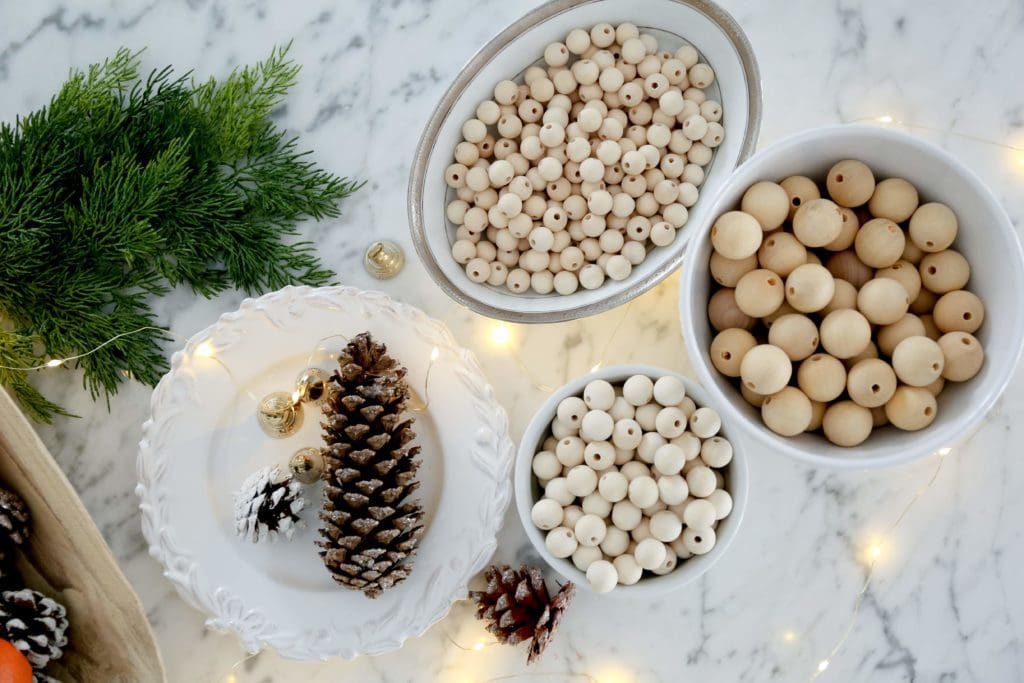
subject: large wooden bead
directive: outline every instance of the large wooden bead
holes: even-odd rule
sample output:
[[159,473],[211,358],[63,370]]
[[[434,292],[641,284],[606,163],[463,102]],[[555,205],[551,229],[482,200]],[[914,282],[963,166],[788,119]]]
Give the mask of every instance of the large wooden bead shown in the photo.
[[836,253],[829,257],[825,264],[826,268],[831,272],[834,278],[846,280],[858,289],[865,283],[874,277],[874,269],[866,265],[859,259],[854,251],[848,250]]
[[785,299],[796,310],[805,313],[815,312],[824,308],[831,300],[835,291],[834,279],[828,269],[820,265],[810,263],[797,267],[785,280]]
[[860,311],[849,309],[843,309],[827,314],[820,324],[820,335],[822,344],[828,353],[840,359],[851,358],[862,352],[871,342],[871,326],[866,317]]
[[919,271],[923,285],[929,290],[937,294],[942,294],[964,288],[970,277],[970,266],[967,260],[957,251],[949,249],[940,252],[928,254],[923,257],[919,265]]
[[850,248],[854,244],[855,238],[860,226],[860,222],[855,212],[849,208],[843,207],[838,207],[842,217],[842,223],[839,235],[833,240],[823,247],[829,251],[842,251]]
[[934,306],[938,299],[937,295],[926,288],[922,288],[917,298],[911,304],[910,311],[918,315],[930,314],[934,308]]
[[904,431],[916,431],[927,427],[935,418],[937,410],[936,398],[926,389],[918,387],[900,386],[885,407],[885,413],[887,418],[892,425]]
[[762,238],[762,231],[760,225],[754,217],[741,211],[730,211],[721,215],[715,222],[711,231],[711,239],[715,250],[727,258],[736,260],[746,258],[756,253],[761,244]]
[[829,199],[817,198],[803,203],[795,213],[793,220],[793,230],[795,235],[800,242],[809,247],[823,247],[836,239],[842,230],[843,214],[839,207]]
[[871,268],[887,268],[899,260],[904,250],[906,240],[902,229],[894,222],[886,218],[875,218],[862,225],[855,239],[854,246],[858,259]]
[[858,445],[867,439],[873,428],[872,411],[849,400],[830,405],[825,412],[822,424],[823,431],[827,439],[836,445],[844,447],[852,447]]
[[757,345],[755,337],[747,330],[740,328],[732,328],[721,331],[712,341],[709,352],[712,363],[719,372],[728,377],[736,377],[740,376],[741,361],[748,351]]
[[709,267],[712,278],[720,285],[724,287],[735,287],[742,276],[758,267],[758,258],[755,254],[743,259],[729,259],[714,251],[710,257]]
[[887,356],[891,356],[897,345],[906,338],[914,336],[927,336],[924,324],[918,316],[908,312],[897,322],[884,326],[879,329],[876,337],[879,350]]
[[875,277],[887,277],[896,280],[902,284],[907,291],[910,301],[913,302],[918,296],[921,290],[921,280],[919,272],[916,266],[907,261],[901,259],[887,268],[879,269],[875,272]]
[[805,315],[797,314],[787,314],[775,320],[769,329],[768,339],[769,343],[781,348],[792,361],[799,361],[805,359],[816,351],[819,343],[819,337],[817,327],[813,321]]
[[872,324],[887,325],[897,322],[906,314],[909,308],[910,298],[905,288],[898,281],[888,278],[875,278],[866,283],[858,292],[857,303],[857,308]]
[[779,183],[787,193],[789,200],[789,206],[788,219],[792,220],[796,212],[803,204],[815,199],[820,198],[820,191],[816,183],[806,176],[790,176]]
[[743,276],[738,283],[735,290],[735,301],[740,310],[747,315],[756,318],[767,316],[779,308],[786,296],[782,280],[776,273],[766,269],[757,269]]
[[829,171],[826,178],[826,186],[829,194],[836,203],[844,207],[855,207],[866,203],[871,197],[875,189],[875,179],[873,173],[869,167],[861,161],[849,159],[835,163]]
[[711,325],[717,330],[723,330],[731,328],[742,328],[748,330],[752,329],[757,320],[743,312],[737,305],[733,289],[725,288],[718,290],[708,301],[708,315]]
[[942,295],[935,304],[933,316],[936,327],[942,332],[960,331],[972,333],[979,329],[984,320],[985,312],[983,302],[974,294],[965,290],[955,290]]
[[748,351],[742,360],[740,374],[742,382],[748,389],[764,396],[774,394],[787,385],[792,374],[792,364],[785,352],[778,347],[770,344],[761,344]]
[[892,367],[881,359],[864,359],[855,364],[849,371],[847,377],[847,390],[851,399],[859,405],[869,408],[874,408],[884,405],[893,395],[897,387],[897,377]]
[[765,237],[757,254],[757,260],[763,268],[773,271],[783,277],[787,276],[796,268],[807,263],[808,252],[806,248],[793,234],[786,232],[779,232]]
[[765,398],[761,407],[762,420],[773,431],[783,436],[794,436],[803,432],[810,426],[813,412],[811,402],[803,392],[794,387],[786,386],[776,393]]
[[982,346],[974,336],[966,332],[954,331],[943,335],[938,341],[945,359],[945,363],[942,375],[947,380],[961,382],[972,378],[979,372],[984,362],[984,352]]
[[868,203],[868,208],[872,215],[878,218],[885,218],[897,223],[902,222],[910,218],[918,206],[919,199],[917,190],[912,184],[902,178],[890,178],[877,183],[874,191]]
[[833,296],[828,305],[819,312],[824,316],[831,312],[837,310],[856,307],[857,289],[850,283],[845,280],[838,278],[834,278],[834,286],[835,290]]
[[901,382],[911,386],[922,387],[929,385],[940,378],[944,365],[944,356],[941,348],[938,343],[925,336],[913,336],[903,340],[896,347],[892,355],[893,367]]
[[909,235],[915,246],[925,252],[937,252],[947,249],[955,240],[958,230],[958,224],[956,216],[947,205],[936,202],[931,202],[919,206],[911,217],[909,224]]
[[779,184],[767,181],[760,181],[750,186],[744,194],[741,200],[741,210],[753,216],[758,222],[764,232],[770,232],[782,226],[789,216],[789,196],[784,188]]

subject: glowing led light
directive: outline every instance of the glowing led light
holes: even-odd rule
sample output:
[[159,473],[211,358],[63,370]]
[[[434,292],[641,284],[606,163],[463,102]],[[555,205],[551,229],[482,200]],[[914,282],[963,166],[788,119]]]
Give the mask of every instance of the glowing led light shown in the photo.
[[819,662],[818,666],[818,670],[819,672],[823,672],[828,668],[829,664],[829,660],[826,659]]
[[600,683],[631,683],[635,680],[630,671],[623,666],[618,664],[608,664],[593,672],[592,679]]
[[937,452],[939,456],[944,457],[950,454],[952,449],[948,447],[943,447],[945,448],[940,448]]
[[494,346],[501,347],[508,345],[511,342],[512,332],[509,326],[503,323],[495,323],[490,329],[488,335],[490,341]]
[[590,372],[596,372],[597,370],[601,368],[601,363],[599,362],[590,368]]
[[193,352],[196,356],[209,358],[215,356],[215,350],[211,342],[207,340],[198,345]]
[[432,350],[430,357],[430,361],[433,362],[437,360],[440,352],[438,347],[434,347]]
[[894,119],[891,115],[883,115],[876,118],[879,122],[887,124],[893,123]]
[[874,544],[869,547],[869,554],[872,558],[876,559],[880,557],[882,553],[882,548],[878,544]]
[[480,651],[484,649],[485,645],[483,642],[478,642],[473,645],[473,650],[478,651]]
[[232,673],[227,676],[225,680],[225,683],[237,683],[237,679],[236,675]]
[[60,366],[64,363],[64,359],[52,359],[46,363],[46,367],[56,367]]
[[783,635],[783,639],[787,642],[794,642],[796,639],[796,633],[791,630],[787,630]]

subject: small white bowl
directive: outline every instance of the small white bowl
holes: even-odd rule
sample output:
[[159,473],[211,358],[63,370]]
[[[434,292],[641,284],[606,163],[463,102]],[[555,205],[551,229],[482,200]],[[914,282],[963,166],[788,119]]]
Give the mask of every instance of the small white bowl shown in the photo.
[[[571,560],[556,558],[545,547],[545,533],[534,525],[531,518],[531,509],[542,494],[532,470],[532,459],[549,433],[551,422],[556,416],[558,404],[566,397],[582,395],[586,383],[596,379],[603,379],[617,386],[637,373],[656,379],[665,376],[675,376],[683,382],[688,396],[700,407],[706,406],[718,410],[708,393],[698,384],[674,372],[648,365],[619,365],[597,370],[574,379],[553,393],[534,415],[520,442],[514,472],[515,501],[520,520],[534,548],[555,571],[585,589],[590,590],[586,575],[575,567]],[[726,488],[733,500],[733,510],[718,524],[716,546],[708,553],[681,561],[673,571],[661,576],[646,576],[631,586],[618,585],[607,595],[634,598],[661,595],[691,583],[708,571],[727,550],[736,535],[742,521],[748,494],[748,473],[743,444],[738,434],[724,417],[720,434],[729,440],[733,447],[733,459],[725,468]]]
[[[749,42],[733,18],[709,0],[554,0],[525,15],[486,44],[463,68],[443,96],[426,127],[413,160],[408,197],[411,232],[415,248],[431,277],[449,297],[485,316],[521,323],[548,323],[589,316],[625,303],[651,288],[677,268],[694,225],[701,225],[710,200],[736,165],[753,152],[760,126],[761,86],[758,68]],[[659,38],[659,42],[674,50],[686,42],[692,44],[717,73],[711,90],[722,104],[725,141],[717,148],[700,191],[701,197],[690,211],[689,220],[670,246],[656,248],[624,281],[608,281],[595,290],[582,289],[571,295],[514,294],[505,288],[472,282],[450,253],[456,229],[446,218],[445,207],[452,196],[442,176],[461,137],[461,123],[474,116],[479,102],[491,98],[494,85],[502,79],[515,78],[542,55],[545,45],[563,40],[570,30],[607,21],[613,24],[630,21]]]
[[[844,467],[882,467],[906,462],[949,446],[971,432],[991,409],[1013,375],[1024,341],[1024,316],[1020,315],[1020,296],[1024,289],[1024,260],[1020,242],[1004,208],[975,174],[945,151],[900,131],[865,125],[841,125],[810,130],[769,146],[738,168],[709,207],[702,224],[693,226],[698,235],[692,243],[680,283],[680,318],[683,336],[699,380],[725,408],[722,418],[741,425],[771,449],[811,464]],[[932,425],[918,432],[904,432],[890,426],[874,431],[865,443],[853,448],[837,447],[818,434],[804,434],[791,438],[779,436],[763,425],[759,411],[748,404],[730,380],[717,372],[709,359],[709,347],[714,335],[705,312],[710,292],[709,258],[712,250],[708,231],[716,216],[737,206],[745,189],[758,180],[780,180],[795,173],[821,180],[833,163],[850,157],[864,162],[880,177],[903,177],[916,186],[923,201],[940,201],[950,206],[957,216],[960,228],[953,248],[964,254],[972,266],[968,288],[983,300],[988,315],[977,335],[985,350],[985,364],[978,375],[964,383],[949,382],[938,399],[938,413]]]

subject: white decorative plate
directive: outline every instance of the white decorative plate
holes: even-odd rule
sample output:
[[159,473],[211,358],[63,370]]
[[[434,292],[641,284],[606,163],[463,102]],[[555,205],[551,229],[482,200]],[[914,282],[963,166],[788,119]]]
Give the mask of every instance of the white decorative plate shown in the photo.
[[[285,657],[300,659],[351,658],[391,651],[444,617],[452,602],[465,596],[467,583],[494,553],[497,533],[511,496],[510,469],[514,458],[507,417],[471,352],[458,346],[446,327],[418,310],[377,293],[342,287],[322,288],[289,287],[243,304],[197,335],[185,350],[174,354],[170,370],[154,391],[137,462],[143,531],[153,555],[184,599],[207,614],[209,628],[234,632],[251,652],[269,645]],[[285,464],[295,449],[321,444],[319,409],[306,403],[302,428],[289,438],[271,439],[258,428],[254,398],[279,390],[290,390],[320,339],[340,333],[350,338],[368,329],[409,370],[408,382],[422,397],[429,367],[429,409],[414,414],[417,443],[422,446],[419,497],[424,504],[426,528],[409,579],[374,600],[333,583],[316,550],[320,484],[307,490],[306,526],[290,541],[253,545],[235,537],[231,496],[248,474],[265,464]],[[312,363],[327,369],[335,362],[322,351]],[[345,341],[337,337],[323,344],[335,352]],[[202,355],[212,346],[217,358]]]

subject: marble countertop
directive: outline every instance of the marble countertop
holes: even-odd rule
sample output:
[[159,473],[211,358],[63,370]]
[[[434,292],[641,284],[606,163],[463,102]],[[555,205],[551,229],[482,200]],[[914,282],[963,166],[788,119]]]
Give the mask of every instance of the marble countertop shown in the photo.
[[[181,601],[145,549],[135,498],[135,456],[150,389],[129,385],[106,406],[90,402],[77,377],[61,371],[40,379],[44,389],[82,417],[39,429],[48,446],[68,474],[138,592],[156,632],[171,681],[354,681],[365,682],[596,681],[612,683],[694,680],[807,681],[829,657],[820,681],[1011,681],[1024,679],[1024,496],[1024,461],[1018,457],[1024,401],[1020,372],[981,430],[956,447],[896,530],[885,532],[938,467],[936,456],[884,471],[831,471],[810,468],[767,451],[750,454],[751,491],[744,524],[728,555],[699,583],[659,600],[623,601],[581,593],[548,652],[528,674],[522,649],[470,647],[484,634],[466,603],[457,604],[448,617],[396,653],[349,662],[295,663],[266,652],[248,660],[232,636],[206,632],[201,615]],[[514,329],[511,344],[532,371],[524,376],[513,354],[488,343],[489,322],[451,303],[428,279],[409,246],[405,200],[409,164],[420,132],[448,80],[486,40],[537,2],[427,0],[270,2],[265,0],[38,1],[0,4],[0,120],[46,103],[71,66],[99,61],[120,46],[145,47],[144,66],[194,67],[198,74],[224,74],[234,65],[254,62],[288,39],[304,71],[279,117],[329,169],[369,180],[367,187],[344,206],[344,217],[303,228],[345,284],[383,290],[445,321],[464,344],[476,351],[510,416],[515,439],[546,394],[538,385],[556,385],[600,362],[650,362],[690,372],[678,330],[675,276],[628,306],[579,322]],[[947,148],[978,172],[1005,204],[1016,223],[1024,214],[1024,153],[976,141],[971,135],[1024,148],[1024,91],[1016,86],[1024,53],[1024,6],[1018,0],[857,2],[724,0],[752,41],[763,74],[765,101],[761,145],[817,125],[887,116]],[[180,290],[157,303],[161,319],[183,336],[202,328],[242,301],[239,293],[204,301]],[[359,260],[369,240],[386,236],[404,244],[412,261],[398,278],[380,284],[365,273]],[[866,572],[865,549],[881,537],[881,557],[844,647],[828,655],[847,627]],[[512,562],[527,553],[527,540],[511,510],[497,559]]]

